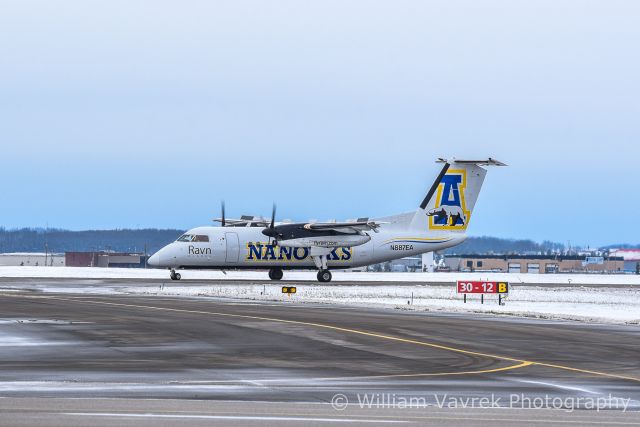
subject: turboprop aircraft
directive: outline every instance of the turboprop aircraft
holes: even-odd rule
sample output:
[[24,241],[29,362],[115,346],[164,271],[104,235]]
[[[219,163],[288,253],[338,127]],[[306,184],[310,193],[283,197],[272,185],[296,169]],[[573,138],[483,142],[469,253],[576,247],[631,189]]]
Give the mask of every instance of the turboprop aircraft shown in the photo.
[[207,226],[191,229],[149,258],[148,265],[169,268],[172,280],[180,280],[179,269],[267,269],[271,280],[283,279],[283,270],[296,269],[318,269],[317,279],[321,282],[329,282],[332,277],[330,269],[345,269],[364,266],[449,248],[462,243],[466,238],[466,230],[487,171],[480,166],[506,166],[498,161],[490,158],[486,160],[437,159],[444,166],[415,212],[404,213],[376,219],[360,218],[344,222],[308,222],[304,223],[276,222],[275,204],[270,219],[245,215],[238,219],[226,219],[223,202],[221,218],[214,219],[220,226]]

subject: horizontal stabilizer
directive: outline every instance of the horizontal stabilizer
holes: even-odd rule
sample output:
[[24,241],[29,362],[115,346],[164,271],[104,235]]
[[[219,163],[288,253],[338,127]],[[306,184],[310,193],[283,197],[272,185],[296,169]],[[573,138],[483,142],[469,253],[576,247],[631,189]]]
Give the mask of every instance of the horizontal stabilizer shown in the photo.
[[453,158],[451,159],[438,158],[436,162],[438,163],[461,164],[474,164],[480,166],[507,166],[506,164],[495,159],[491,158],[484,160],[461,160]]

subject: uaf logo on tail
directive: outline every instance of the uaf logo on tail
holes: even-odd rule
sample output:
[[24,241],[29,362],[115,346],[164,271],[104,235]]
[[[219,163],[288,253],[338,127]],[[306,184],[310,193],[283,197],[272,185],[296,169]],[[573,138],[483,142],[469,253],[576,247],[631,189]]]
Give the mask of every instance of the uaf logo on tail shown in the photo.
[[440,182],[437,189],[435,203],[435,207],[427,212],[429,219],[429,228],[433,230],[465,230],[471,213],[466,209],[465,199],[466,175],[466,170],[449,170],[443,177]]

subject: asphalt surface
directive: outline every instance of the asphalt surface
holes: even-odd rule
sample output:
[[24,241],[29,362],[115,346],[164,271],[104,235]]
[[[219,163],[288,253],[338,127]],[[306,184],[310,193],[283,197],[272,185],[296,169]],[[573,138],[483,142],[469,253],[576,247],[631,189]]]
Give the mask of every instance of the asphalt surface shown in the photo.
[[[157,296],[77,294],[78,287],[100,288],[100,281],[3,281],[0,291],[0,425],[197,425],[208,424],[263,425],[409,423],[455,425],[571,424],[640,425],[640,328],[634,326],[593,325],[567,322],[526,320],[482,315],[453,315],[304,304],[251,302],[240,300],[204,298],[170,298]],[[68,284],[70,292],[42,292],[38,286],[42,283],[62,289]]]

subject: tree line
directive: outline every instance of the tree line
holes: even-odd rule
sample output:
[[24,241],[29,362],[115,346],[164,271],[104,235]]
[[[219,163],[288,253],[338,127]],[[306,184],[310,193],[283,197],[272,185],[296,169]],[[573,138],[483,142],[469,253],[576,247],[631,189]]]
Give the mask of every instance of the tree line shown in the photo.
[[144,252],[146,247],[147,253],[155,252],[165,245],[173,241],[182,234],[184,230],[170,229],[129,229],[73,231],[58,229],[49,229],[27,228],[8,230],[0,227],[0,253],[17,252],[45,252],[96,251],[135,252]]
[[[8,230],[0,227],[0,253],[15,252],[45,252],[92,251],[141,252],[153,253],[165,245],[173,241],[185,231],[176,229],[157,229],[153,228],[139,229],[94,230],[74,231],[59,229],[25,228]],[[470,237],[460,245],[442,252],[449,254],[542,254],[562,253],[566,249],[563,244],[547,241],[540,243],[526,239],[508,239],[483,236],[481,237]],[[617,245],[617,247],[634,247],[630,245]]]

